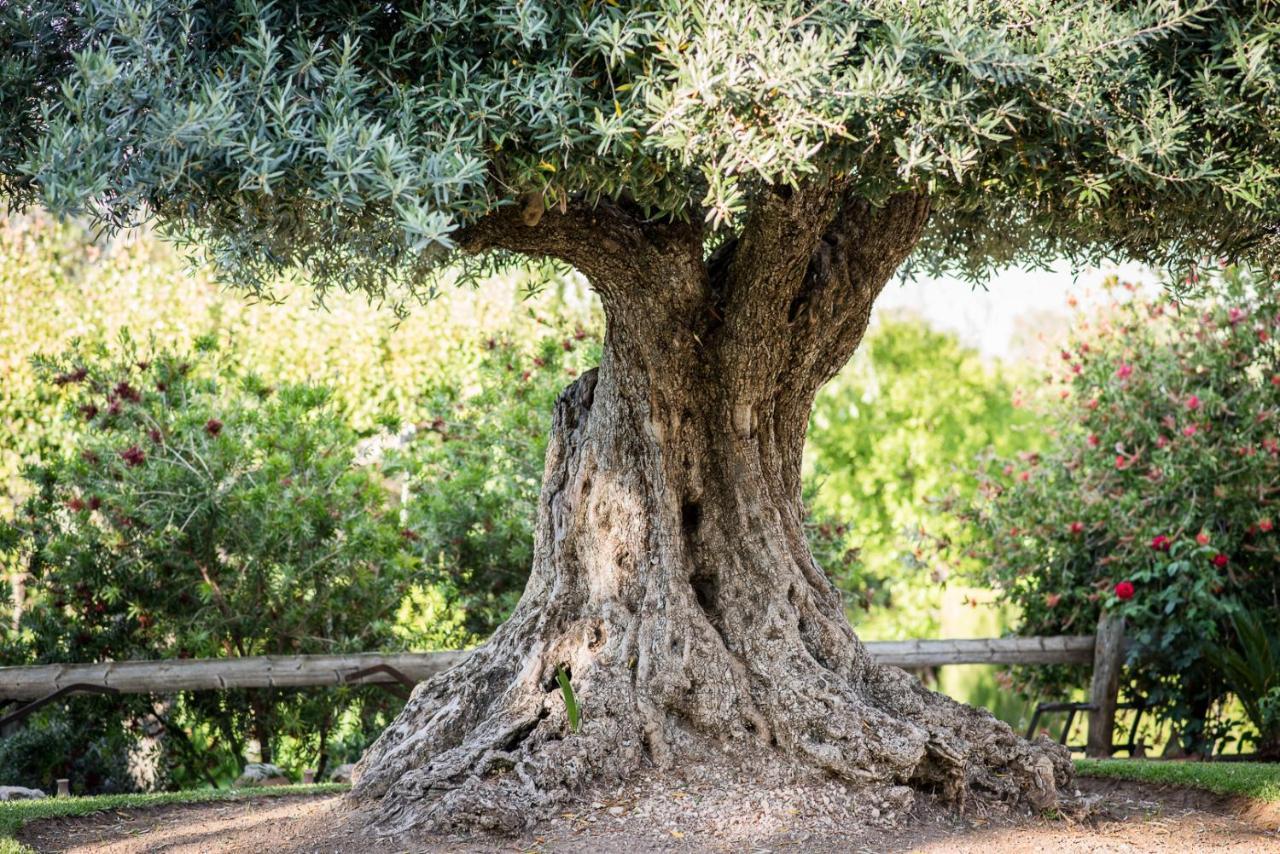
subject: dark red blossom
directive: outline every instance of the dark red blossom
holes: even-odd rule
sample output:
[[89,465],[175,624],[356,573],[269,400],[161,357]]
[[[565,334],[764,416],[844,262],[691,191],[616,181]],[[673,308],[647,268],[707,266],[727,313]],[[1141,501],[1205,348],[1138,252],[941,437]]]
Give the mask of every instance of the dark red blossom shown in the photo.
[[1273,523],[1270,517],[1259,521],[1257,524],[1259,530],[1265,533],[1269,532],[1273,530]]
[[1072,535],[1078,535],[1084,532],[1084,524],[1079,521],[1074,521],[1069,525],[1069,530]]
[[86,422],[91,421],[98,415],[99,411],[98,407],[91,403],[80,406],[78,410]]
[[1127,601],[1133,598],[1135,591],[1134,585],[1129,581],[1125,580],[1117,583],[1114,587],[1115,596],[1122,601]]
[[407,541],[415,542],[420,539],[416,533],[406,527],[400,531],[400,536]]
[[87,505],[89,509],[95,511],[101,508],[102,504],[101,498],[97,496],[91,496],[88,500]]
[[119,399],[123,401],[135,403],[141,400],[141,395],[139,391],[131,386],[128,382],[122,381],[115,386],[113,390],[114,395]]
[[1222,553],[1217,553],[1212,559],[1213,565],[1218,568],[1225,568],[1229,562],[1228,556]]
[[203,428],[208,435],[215,437],[219,435],[223,428],[223,425],[221,421],[215,418],[210,418],[205,424]]
[[121,452],[119,457],[130,467],[137,467],[143,465],[146,459],[145,451],[136,445],[133,445]]
[[80,382],[87,378],[88,374],[88,370],[82,366],[70,371],[56,376],[53,381],[54,384],[60,386]]
[[65,506],[74,512],[82,512],[85,508],[85,504],[83,500],[78,497],[72,497],[65,502]]
[[1150,541],[1150,546],[1153,550],[1161,552],[1168,552],[1171,545],[1171,539],[1165,535],[1157,535]]
[[153,443],[157,444],[161,444],[163,440],[163,437],[161,433],[158,429],[153,428],[148,431],[148,436]]

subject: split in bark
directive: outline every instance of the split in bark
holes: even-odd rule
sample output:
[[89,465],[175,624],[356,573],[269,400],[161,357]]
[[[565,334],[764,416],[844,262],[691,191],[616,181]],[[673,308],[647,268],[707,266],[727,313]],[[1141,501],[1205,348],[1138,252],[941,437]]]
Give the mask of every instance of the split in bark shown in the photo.
[[[574,382],[558,400],[546,464],[531,578],[513,617],[459,666],[419,686],[406,708],[362,759],[355,798],[378,802],[379,823],[389,832],[413,827],[518,829],[589,782],[621,780],[648,762],[661,767],[703,754],[708,746],[759,754],[860,784],[907,782],[962,804],[971,797],[1048,807],[1072,772],[1066,751],[1046,742],[1029,744],[991,716],[926,690],[900,669],[875,666],[847,623],[840,596],[807,549],[801,501],[801,453],[815,392],[849,359],[866,329],[873,301],[918,239],[928,212],[925,198],[905,194],[876,209],[827,185],[777,195],[761,206],[739,235],[704,262],[699,229],[679,224],[645,224],[614,206],[546,213],[531,228],[513,211],[482,222],[461,236],[467,249],[499,248],[563,258],[589,276],[602,298],[608,324],[601,366]],[[583,716],[580,731],[571,733],[555,673],[568,672]]]

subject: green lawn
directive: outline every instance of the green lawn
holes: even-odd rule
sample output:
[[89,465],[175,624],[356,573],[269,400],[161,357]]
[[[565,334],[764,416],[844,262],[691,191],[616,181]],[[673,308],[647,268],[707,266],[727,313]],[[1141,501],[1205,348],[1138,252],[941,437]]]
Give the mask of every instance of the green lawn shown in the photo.
[[68,798],[48,798],[37,800],[6,802],[0,803],[0,854],[30,854],[32,849],[15,841],[11,836],[28,821],[68,816],[79,816],[106,810],[230,800],[252,797],[273,797],[296,794],[322,794],[346,791],[350,787],[344,784],[316,784],[265,787],[249,789],[203,789],[147,794],[114,795]]
[[1225,795],[1237,795],[1267,802],[1280,802],[1280,763],[1242,762],[1195,762],[1113,759],[1102,760],[1080,759],[1075,762],[1079,775],[1091,777],[1106,777],[1145,782],[1193,787]]

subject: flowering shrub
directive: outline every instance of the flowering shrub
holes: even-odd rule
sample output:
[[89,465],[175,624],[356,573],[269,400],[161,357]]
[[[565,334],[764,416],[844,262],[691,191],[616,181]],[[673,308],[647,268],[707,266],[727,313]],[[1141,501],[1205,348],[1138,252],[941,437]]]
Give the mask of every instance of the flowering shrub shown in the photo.
[[[60,396],[72,442],[66,453],[50,452],[26,474],[35,489],[6,538],[26,564],[27,594],[19,631],[4,634],[6,663],[241,656],[378,650],[396,644],[392,620],[412,577],[413,561],[400,552],[398,529],[382,486],[371,473],[351,467],[356,436],[335,412],[324,389],[306,385],[273,385],[230,366],[212,339],[203,339],[193,353],[144,352],[126,336],[115,350],[81,348],[37,363],[38,374]],[[285,734],[310,739],[332,727],[347,708],[383,702],[373,688],[336,691],[192,693],[169,705],[147,699],[118,701],[121,716],[147,714],[165,724],[175,746],[189,744],[195,730],[207,730],[215,740],[208,762],[222,753],[242,757],[247,733],[259,740],[265,762]],[[318,748],[322,762],[327,751],[322,734]]]
[[[989,581],[1022,612],[1019,631],[1025,634],[1091,633],[1102,611],[1116,612],[1128,620],[1130,686],[1178,724],[1185,748],[1200,750],[1208,745],[1210,709],[1226,692],[1220,676],[1205,656],[1208,645],[1223,637],[1234,612],[1280,608],[1280,539],[1273,530],[1280,508],[1280,355],[1274,338],[1280,331],[1280,303],[1269,285],[1233,268],[1224,271],[1199,300],[1181,303],[1167,295],[1150,300],[1109,281],[1113,302],[1094,317],[1080,313],[1049,377],[1046,414],[1058,424],[1047,452],[991,461],[981,480],[979,500],[968,507],[980,537],[970,551],[989,565]],[[1083,673],[1046,668],[1029,675],[1039,688],[1060,692],[1083,679]]]

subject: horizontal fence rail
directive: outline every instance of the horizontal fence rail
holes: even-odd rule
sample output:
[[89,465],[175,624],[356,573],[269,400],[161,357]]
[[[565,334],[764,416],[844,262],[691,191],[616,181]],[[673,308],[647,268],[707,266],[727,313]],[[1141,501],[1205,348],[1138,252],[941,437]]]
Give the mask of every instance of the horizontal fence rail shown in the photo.
[[[357,684],[397,683],[399,673],[412,682],[420,682],[456,664],[468,654],[464,651],[421,653],[365,653],[338,655],[267,656],[218,659],[185,659],[0,667],[0,700],[20,700],[40,698],[73,685],[109,688],[121,693],[155,693],[242,688],[295,688]],[[876,663],[915,668],[960,664],[1033,664],[1088,663],[1094,660],[1095,636],[1060,636],[962,640],[919,640],[866,643],[867,648]]]
[[418,683],[460,662],[467,653],[454,651],[431,653],[367,653],[332,655],[267,656],[219,659],[178,659],[155,661],[129,661],[86,664],[59,664],[0,668],[0,700],[36,699],[71,685],[89,685],[109,688],[121,693],[159,693],[240,688],[298,688],[335,685],[397,683],[396,673],[377,671],[352,679],[351,675],[384,665]]
[[918,668],[959,664],[1054,664],[1087,663],[1094,661],[1095,635],[1083,636],[1021,637],[990,639],[958,639],[869,642],[864,645],[877,663],[908,668]]

